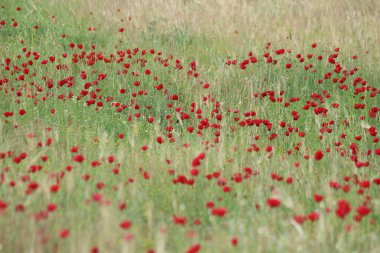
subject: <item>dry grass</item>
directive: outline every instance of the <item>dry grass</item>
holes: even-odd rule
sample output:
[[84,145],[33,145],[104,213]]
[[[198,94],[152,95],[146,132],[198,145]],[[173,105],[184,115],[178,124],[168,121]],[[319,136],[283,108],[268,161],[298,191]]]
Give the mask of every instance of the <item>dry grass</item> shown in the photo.
[[161,33],[174,28],[185,28],[194,33],[213,35],[231,44],[245,45],[247,40],[261,40],[282,43],[287,40],[293,40],[295,44],[301,44],[305,41],[317,40],[327,45],[340,46],[351,48],[367,49],[380,46],[379,30],[376,24],[380,24],[380,2],[376,0],[366,0],[362,1],[352,0],[343,1],[337,0],[319,0],[307,1],[287,0],[271,1],[245,0],[231,1],[223,0],[203,1],[177,0],[159,1],[142,1],[126,0],[104,1],[96,0],[82,1],[68,0],[73,9],[73,14],[85,19],[92,11],[94,20],[106,29],[120,22],[129,23],[128,17],[132,17],[133,30],[129,34],[129,38],[133,39],[135,31],[148,30],[155,26],[156,32]]

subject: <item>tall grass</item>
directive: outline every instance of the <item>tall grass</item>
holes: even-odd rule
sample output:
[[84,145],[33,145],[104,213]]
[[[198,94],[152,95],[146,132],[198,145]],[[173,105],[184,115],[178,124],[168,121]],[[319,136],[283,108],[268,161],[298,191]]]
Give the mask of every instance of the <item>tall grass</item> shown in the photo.
[[[379,91],[379,39],[380,5],[378,1],[325,1],[170,1],[1,1],[0,17],[6,24],[0,27],[1,80],[0,93],[0,169],[2,174],[0,188],[0,252],[101,252],[190,252],[192,246],[199,244],[202,252],[379,252],[379,187],[374,180],[379,178],[379,145],[367,130],[372,126],[379,130],[379,114],[371,118],[367,110],[380,107],[378,96],[371,98],[370,91],[356,95],[354,89],[361,86]],[[86,57],[74,63],[75,54],[94,52],[108,58],[136,48],[140,51],[122,62],[97,60],[93,65],[85,63]],[[343,91],[332,77],[342,78],[342,74],[334,73],[335,64],[328,63],[328,56],[339,53],[338,62],[349,71],[358,68],[358,72],[347,78],[348,91]],[[309,101],[318,101],[318,106],[328,109],[326,116],[301,109]],[[350,202],[351,210],[345,218],[339,218],[336,212],[339,200]],[[13,66],[20,67],[29,60],[34,60],[24,81],[15,80],[22,73]],[[259,126],[239,126],[248,119],[262,119],[274,124],[270,128],[261,122]],[[259,60],[243,69],[238,65],[249,57],[249,52]],[[371,214],[358,218],[356,207],[370,207]],[[173,183],[179,176],[194,180],[194,185]],[[266,202],[271,198],[279,199],[282,204],[277,208],[271,208]],[[276,99],[282,96],[283,102],[271,102],[265,91],[273,92]],[[279,64],[268,64],[263,56],[267,51]],[[59,81],[73,76],[73,86],[59,85]],[[87,96],[83,92],[85,84],[96,80]],[[359,162],[370,162],[366,167],[354,162],[355,142]],[[359,76],[367,82],[354,87],[352,81]],[[121,75],[125,61],[131,63],[128,74]],[[131,228],[123,229],[119,225],[125,220],[133,222]],[[24,56],[28,52],[39,52],[39,60]],[[214,213],[220,206],[228,212],[220,217]],[[185,217],[184,225],[176,224],[174,216]],[[87,105],[92,91],[96,96],[94,105]],[[323,160],[313,159],[317,151],[323,151]],[[72,160],[78,154],[85,156],[83,163]],[[34,181],[40,186],[35,191],[27,192]],[[201,119],[207,119],[210,125],[201,129]],[[114,102],[127,105],[120,113]],[[365,104],[365,110],[354,109],[354,104]],[[55,56],[55,62],[40,63],[51,56]],[[285,107],[283,103],[295,98],[299,100]],[[323,196],[321,203],[314,200],[315,193]],[[332,180],[342,185],[339,189],[332,188]],[[55,83],[51,89],[46,88],[49,78]],[[320,94],[324,102],[312,98],[313,94]],[[333,72],[331,80],[322,78],[328,72]],[[285,54],[277,55],[275,50],[285,48]],[[305,58],[305,63],[299,63],[298,52]],[[181,112],[189,113],[190,119],[181,118]],[[183,70],[176,69],[176,59],[183,66]],[[199,169],[199,176],[191,175],[192,169]],[[310,71],[305,70],[306,63],[314,64]],[[48,204],[56,204],[57,210],[49,210]],[[24,159],[16,161],[21,153],[28,154]],[[215,204],[214,209],[205,207],[210,201]],[[68,69],[57,69],[57,64],[66,65]],[[299,113],[300,119],[294,120],[293,111]],[[323,132],[323,126],[332,129],[331,133]],[[81,79],[82,70],[87,73],[87,79]],[[194,70],[189,65],[195,61],[198,67]],[[293,218],[302,215],[302,224]],[[6,117],[5,112],[14,112],[13,117]],[[57,193],[50,188],[55,185],[59,186]],[[230,60],[236,60],[237,64],[225,64]],[[165,86],[161,91],[156,88],[161,83]],[[66,238],[62,232],[66,229],[70,232]],[[157,137],[162,137],[164,142],[159,145]],[[12,61],[7,71],[7,57]],[[139,77],[131,75],[132,70],[139,73]],[[303,139],[295,129],[306,134]],[[148,94],[131,96],[140,91]],[[205,153],[205,158],[199,160],[198,155]],[[26,110],[26,115],[19,115],[20,110]],[[281,121],[287,122],[285,127],[279,126]],[[153,72],[149,75],[143,73],[147,69]],[[107,74],[103,81],[99,74]],[[371,187],[364,186],[367,179]],[[188,127],[196,129],[191,134]],[[223,186],[231,187],[229,193]],[[198,158],[200,165],[193,165]]]

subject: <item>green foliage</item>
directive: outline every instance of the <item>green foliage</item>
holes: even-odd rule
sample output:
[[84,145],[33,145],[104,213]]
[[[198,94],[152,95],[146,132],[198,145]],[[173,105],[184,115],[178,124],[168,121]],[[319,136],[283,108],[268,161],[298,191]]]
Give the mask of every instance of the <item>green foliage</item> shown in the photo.
[[[111,9],[96,9],[91,2],[71,1],[71,5],[58,1],[1,1],[0,18],[7,24],[0,27],[0,81],[0,163],[0,200],[8,205],[0,208],[0,248],[8,252],[88,252],[96,246],[103,252],[144,252],[155,248],[157,252],[183,252],[196,243],[202,244],[202,252],[374,252],[378,251],[379,189],[373,180],[379,177],[379,157],[372,153],[380,147],[367,129],[372,125],[379,131],[379,116],[369,117],[369,109],[379,107],[378,97],[371,98],[368,92],[356,94],[353,89],[361,86],[379,89],[378,52],[375,47],[370,53],[339,51],[339,62],[348,72],[358,67],[358,74],[347,75],[347,92],[331,79],[343,77],[342,73],[333,73],[336,65],[328,63],[327,58],[337,52],[327,41],[311,49],[311,41],[276,41],[266,50],[266,39],[236,32],[233,36],[201,32],[187,23],[172,25],[169,18],[159,17],[144,26],[122,14],[107,16]],[[351,205],[351,213],[344,219],[339,219],[335,213],[339,199],[346,199]],[[372,211],[359,222],[355,221],[356,209],[365,203]],[[318,101],[317,106],[329,110],[324,114],[313,113],[314,108],[301,109],[312,101]],[[210,202],[228,211],[223,217],[213,214],[213,207],[205,207]],[[370,162],[368,166],[359,166],[354,162],[352,143],[356,143],[359,162]],[[238,65],[249,57],[248,52],[260,60],[243,68]],[[270,208],[266,201],[272,197],[281,199],[281,207]],[[186,217],[186,225],[174,224],[173,215]],[[120,223],[130,219],[134,225],[128,230],[120,229]],[[23,80],[18,79],[23,72],[15,67],[23,66],[30,71]],[[67,239],[60,238],[59,232],[66,228],[71,231]],[[366,80],[366,84],[351,85],[356,76]],[[277,48],[293,49],[281,55],[274,53]],[[313,159],[316,151],[323,151],[323,160]],[[306,221],[299,225],[293,218],[300,214]],[[266,51],[278,64],[267,64]],[[323,201],[317,203],[313,198],[316,193],[323,195]],[[57,205],[57,211],[47,211],[47,206],[53,203]],[[321,215],[315,222],[308,216],[315,212]],[[37,190],[28,192],[33,182],[40,184]],[[239,238],[238,246],[231,246],[232,237]],[[262,120],[248,127],[247,119]],[[79,154],[86,158],[82,163],[74,160]],[[353,109],[355,104],[365,104],[365,109]],[[355,181],[371,183],[369,189]],[[200,165],[192,164],[203,153]],[[41,57],[34,61],[32,52],[37,52]],[[339,190],[331,186],[333,181],[341,185]],[[55,193],[50,187],[57,184],[60,189]],[[305,57],[305,63],[300,63],[298,53]],[[199,176],[190,175],[195,168],[199,170]],[[323,78],[327,72],[332,72],[332,78]],[[28,154],[24,159],[17,160],[21,153]],[[304,69],[309,64],[314,64],[309,72]],[[15,112],[12,117],[5,116],[5,112]],[[350,185],[350,191],[343,191],[344,185]],[[33,60],[33,65],[24,65],[28,60]],[[195,184],[182,182],[193,179]],[[323,60],[317,60],[317,55],[323,55]],[[225,64],[235,59],[237,64]],[[26,210],[18,210],[20,203]],[[295,120],[293,111],[300,115]],[[358,59],[351,58],[358,53]]]

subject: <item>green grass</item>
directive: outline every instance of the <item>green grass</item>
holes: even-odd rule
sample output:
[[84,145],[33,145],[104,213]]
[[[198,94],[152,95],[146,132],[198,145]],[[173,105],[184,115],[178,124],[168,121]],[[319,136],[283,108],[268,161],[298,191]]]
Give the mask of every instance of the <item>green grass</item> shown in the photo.
[[[256,1],[243,1],[234,4],[221,1],[216,5],[184,1],[160,3],[130,2],[72,1],[68,4],[58,1],[1,1],[0,19],[7,23],[0,27],[0,144],[0,200],[7,205],[0,209],[0,252],[90,252],[96,246],[100,252],[186,252],[192,245],[201,244],[201,252],[378,252],[380,247],[377,237],[379,233],[379,186],[372,181],[379,177],[379,156],[374,153],[380,146],[370,134],[367,125],[380,129],[379,112],[372,119],[367,112],[372,108],[379,108],[379,35],[373,24],[378,20],[379,5],[374,1],[344,5],[337,1],[322,3],[315,1],[298,5],[286,0],[280,2],[290,7],[291,17],[274,3],[263,4]],[[331,79],[342,78],[326,60],[340,48],[337,60],[348,72],[357,66],[358,72],[346,78],[347,92]],[[301,108],[312,99],[312,94],[322,95],[324,103],[317,99],[318,106],[329,109],[326,115],[315,115],[312,106],[308,111]],[[351,211],[343,220],[335,214],[338,201],[344,199],[350,203]],[[224,217],[216,216],[205,206],[209,201],[228,210]],[[238,126],[248,119],[263,119],[273,124],[269,131],[266,125]],[[356,208],[365,205],[372,211],[359,222],[354,220]],[[201,152],[206,155],[198,167],[199,176],[191,176],[192,162]],[[100,59],[91,65],[85,63],[90,52],[115,60],[107,63]],[[251,52],[259,61],[243,70],[238,66]],[[361,162],[369,162],[369,166],[360,167],[353,162],[352,143],[358,146],[357,159]],[[360,87],[376,88],[377,95],[371,98],[370,91],[355,96],[354,89]],[[25,65],[30,60],[34,60],[24,81],[16,81]],[[71,150],[75,145],[86,159],[81,163],[73,161],[74,154]],[[331,180],[350,187],[349,193],[329,187]],[[194,180],[194,186],[173,182],[179,175]],[[270,208],[266,201],[274,196],[282,202],[278,208]],[[138,54],[124,57],[120,63],[116,62],[121,53],[139,48]],[[275,99],[282,97],[282,102],[271,103],[269,96],[261,97],[265,91],[273,91]],[[188,73],[192,61],[197,61],[198,78]],[[186,217],[186,225],[174,224],[173,215]],[[265,51],[278,61],[277,65],[265,63]],[[31,181],[40,185],[33,193],[26,193]],[[324,158],[317,162],[313,156],[318,149],[324,152]],[[132,227],[123,231],[119,224],[130,219]],[[305,216],[305,222],[299,225],[292,219],[296,215]],[[276,56],[275,49],[291,49],[291,53]],[[40,54],[39,60],[24,56],[28,51]],[[355,176],[361,183],[368,179],[371,187],[367,188],[355,183]],[[354,87],[352,82],[358,76],[367,81]],[[320,218],[312,222],[307,216],[318,211]],[[57,211],[47,212],[47,204],[57,204]],[[70,231],[68,238],[61,238],[60,233],[64,228]],[[318,204],[312,197],[317,193],[325,198]],[[70,76],[73,86],[58,83]],[[40,64],[51,56],[55,56],[55,63]],[[244,179],[246,167],[251,168],[254,174]],[[81,55],[83,50],[85,57],[73,63],[74,54]],[[332,77],[318,84],[327,72],[332,72]],[[53,193],[49,187],[59,183],[59,192]],[[127,74],[122,74],[126,61],[131,64]],[[25,160],[14,162],[21,153],[27,153]],[[31,173],[32,165],[42,165],[41,170]],[[333,132],[319,132],[325,123]],[[357,103],[365,104],[365,110],[353,109]],[[300,98],[285,108],[284,103],[293,98]],[[237,60],[237,65],[226,65],[227,59]],[[201,129],[201,119],[207,119],[209,125]],[[223,181],[231,188],[229,193],[223,191]],[[93,200],[95,193],[101,193],[102,201]],[[299,119],[293,120],[292,111],[298,111]],[[305,58],[305,63],[299,63],[298,52]],[[11,59],[10,70],[6,69],[6,58]],[[53,80],[53,88],[47,89],[48,79]],[[306,133],[305,137],[300,137],[294,128]],[[176,68],[177,58],[183,67],[182,71]],[[238,244],[234,247],[230,241],[238,237]],[[269,50],[264,48],[268,41],[273,42]],[[308,63],[315,66],[309,70],[303,69]],[[13,117],[5,117],[5,112],[14,112]],[[356,17],[357,23],[352,23],[347,17]],[[86,72],[87,79],[80,78],[82,70]],[[25,116],[18,115],[21,109],[27,110]],[[20,203],[26,210],[15,211]],[[247,112],[255,112],[255,116],[243,116]],[[292,68],[286,70],[285,63],[292,63]],[[285,128],[278,126],[281,121],[287,122]],[[99,74],[106,74],[105,80],[99,80]],[[182,118],[181,112],[188,114],[190,119]],[[157,141],[157,136],[165,140],[161,145]],[[17,27],[12,26],[13,18],[19,23]],[[127,208],[120,210],[120,203],[125,203]],[[238,176],[243,176],[242,182],[235,182]],[[92,83],[91,88],[85,89],[85,83]],[[143,74],[146,69],[152,70],[150,75]],[[268,146],[273,146],[272,152],[265,151]],[[275,174],[284,179],[274,181]],[[205,83],[211,84],[208,89],[202,88]],[[193,127],[194,131],[189,134],[187,127]],[[97,102],[104,105],[95,110]],[[163,83],[162,91],[155,87]],[[268,139],[272,134],[278,135],[272,140]],[[68,68],[58,70],[59,64]],[[149,117],[155,118],[153,123],[148,122]],[[318,48],[310,48],[315,41]],[[95,104],[86,105],[93,98]],[[211,176],[220,171],[220,177]],[[95,160],[100,166],[91,165]],[[116,112],[124,104],[124,110]],[[292,183],[285,182],[291,177]]]

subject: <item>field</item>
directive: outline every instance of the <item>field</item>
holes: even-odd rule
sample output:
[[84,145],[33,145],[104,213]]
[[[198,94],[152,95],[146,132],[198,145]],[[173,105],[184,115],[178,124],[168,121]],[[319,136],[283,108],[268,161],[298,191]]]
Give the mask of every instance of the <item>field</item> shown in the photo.
[[380,29],[380,2],[376,0],[263,1],[253,0],[229,1],[225,0],[199,1],[184,0],[152,1],[0,0],[0,253],[123,252],[167,253],[226,252],[380,252]]

